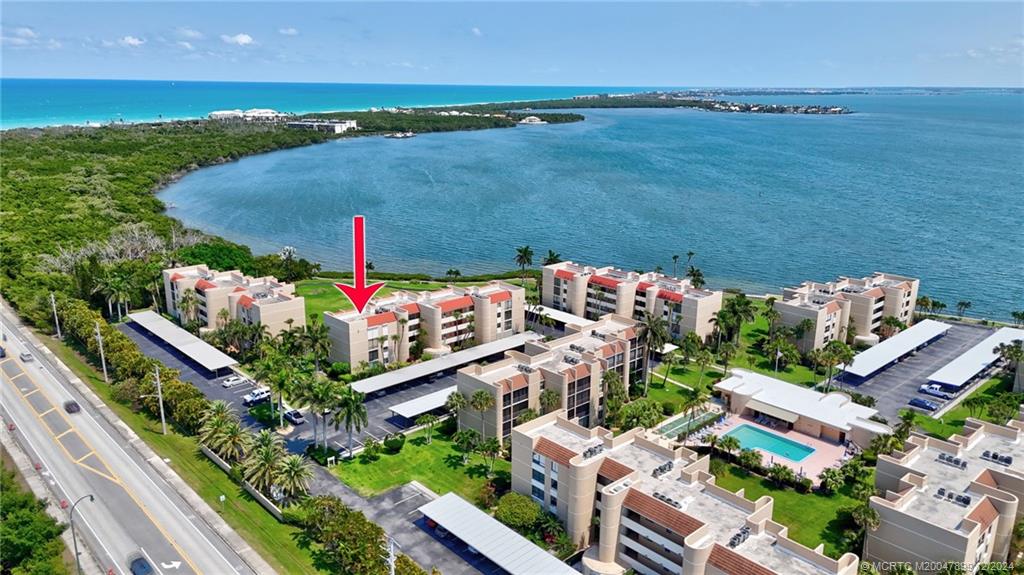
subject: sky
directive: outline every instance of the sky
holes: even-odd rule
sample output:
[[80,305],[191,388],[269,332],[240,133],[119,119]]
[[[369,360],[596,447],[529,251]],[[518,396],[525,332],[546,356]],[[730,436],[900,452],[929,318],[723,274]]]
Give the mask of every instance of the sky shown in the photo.
[[374,83],[632,86],[806,87],[879,86],[985,86],[1018,87],[1024,85],[1024,2],[683,2],[631,3],[574,1],[561,3],[449,2],[298,3],[294,2],[54,3],[5,1],[0,19],[0,74],[6,77]]

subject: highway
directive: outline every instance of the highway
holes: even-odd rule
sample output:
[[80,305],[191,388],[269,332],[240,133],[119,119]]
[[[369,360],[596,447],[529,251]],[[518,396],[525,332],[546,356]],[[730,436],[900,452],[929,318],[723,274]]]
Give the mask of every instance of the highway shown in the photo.
[[[165,575],[254,573],[224,540],[206,524],[141,455],[86,402],[41,351],[41,345],[17,331],[5,308],[1,315],[7,357],[0,359],[0,402],[4,425],[14,424],[16,439],[40,469],[56,498],[72,502],[87,494],[95,495],[95,501],[82,501],[75,510],[75,524],[80,544],[87,543],[105,572],[130,575],[128,564],[137,555],[145,556],[157,572]],[[64,403],[69,400],[76,400],[83,409],[77,413],[66,413]],[[32,354],[32,360],[22,361],[18,356],[24,352]]]

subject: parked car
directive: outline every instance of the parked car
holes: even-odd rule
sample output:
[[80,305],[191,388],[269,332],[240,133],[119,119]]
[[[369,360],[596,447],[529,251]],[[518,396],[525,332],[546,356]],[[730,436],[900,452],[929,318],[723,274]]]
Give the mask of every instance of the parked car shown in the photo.
[[928,411],[934,411],[938,409],[938,405],[931,401],[920,398],[914,398],[909,401],[909,405],[921,409]]
[[283,418],[288,421],[294,425],[300,425],[306,422],[303,415],[299,410],[293,409],[284,413]]
[[19,356],[20,360],[24,362],[29,362],[34,360],[34,358],[31,353],[27,352],[22,352]]
[[435,532],[439,538],[446,538],[449,534],[448,530],[442,526],[438,525],[435,529]]
[[935,384],[927,385],[929,384],[920,385],[919,392],[946,400],[951,399],[953,395],[943,390],[941,386]]
[[472,546],[467,546],[467,551],[472,554],[474,555],[478,555],[480,554],[478,550]]
[[263,387],[254,390],[248,394],[243,396],[243,405],[248,407],[271,400],[271,393],[269,388]]
[[153,568],[146,558],[140,555],[136,554],[129,564],[130,571],[132,575],[151,575],[155,573]]
[[247,382],[246,378],[238,375],[234,375],[226,378],[222,382],[222,387],[226,388],[230,388],[235,386]]
[[2,346],[0,346],[0,358],[4,358],[7,356],[6,349]]
[[70,414],[77,413],[81,410],[80,406],[77,402],[73,400],[69,400],[64,402],[63,406],[66,412]]

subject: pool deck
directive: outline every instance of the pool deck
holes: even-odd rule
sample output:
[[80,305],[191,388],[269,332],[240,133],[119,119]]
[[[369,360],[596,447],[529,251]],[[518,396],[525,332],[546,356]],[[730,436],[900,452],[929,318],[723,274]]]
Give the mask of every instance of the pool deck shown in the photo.
[[793,430],[775,429],[756,423],[753,419],[731,414],[722,425],[713,430],[719,438],[740,425],[747,425],[773,433],[814,449],[815,451],[798,463],[763,450],[757,449],[762,455],[764,464],[768,466],[776,462],[784,464],[792,469],[798,474],[802,472],[816,484],[818,483],[818,476],[824,469],[842,464],[847,450],[844,446],[821,439],[812,437]]

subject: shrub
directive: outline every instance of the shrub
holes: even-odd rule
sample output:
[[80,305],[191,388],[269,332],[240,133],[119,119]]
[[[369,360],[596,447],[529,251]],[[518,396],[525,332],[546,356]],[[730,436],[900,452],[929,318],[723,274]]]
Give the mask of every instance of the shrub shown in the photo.
[[676,406],[674,402],[666,400],[661,403],[663,414],[666,416],[673,416],[676,412]]
[[364,443],[364,446],[362,451],[360,457],[363,462],[372,462],[379,459],[382,446],[380,442],[372,438],[368,438]]
[[793,487],[800,493],[809,493],[813,487],[813,483],[811,479],[807,477],[799,478],[798,479]]
[[386,436],[383,442],[384,447],[390,454],[399,453],[403,447],[406,441],[406,436],[402,433],[398,433],[396,434],[390,434]]
[[331,457],[335,457],[337,462],[340,458],[340,453],[338,450],[331,448],[325,448],[321,446],[314,447],[310,444],[306,449],[306,455],[322,466],[327,466],[327,460]]
[[327,372],[328,377],[337,380],[341,379],[342,377],[351,373],[351,365],[345,362],[334,362],[328,367]]
[[541,514],[541,507],[530,498],[514,492],[510,492],[502,496],[498,501],[495,518],[517,531],[523,531],[532,528],[537,522]]

